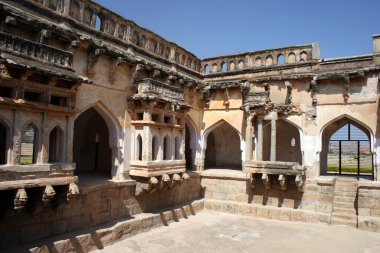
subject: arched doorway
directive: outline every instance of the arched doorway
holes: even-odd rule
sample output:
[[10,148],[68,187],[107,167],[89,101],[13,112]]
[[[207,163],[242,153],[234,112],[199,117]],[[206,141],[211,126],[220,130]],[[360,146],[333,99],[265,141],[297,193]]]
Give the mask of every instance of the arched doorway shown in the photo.
[[197,145],[197,131],[195,125],[190,118],[187,118],[185,124],[185,151],[186,169],[189,170],[196,170],[196,164],[195,159],[196,161]]
[[5,124],[3,124],[0,120],[0,165],[6,164],[7,162],[7,128]]
[[321,174],[349,175],[364,176],[373,176],[373,156],[371,150],[371,143],[370,134],[367,129],[356,122],[346,117],[344,117],[328,125],[324,130],[322,136],[321,167]]
[[[283,119],[279,119],[276,123],[276,161],[291,162],[297,162],[302,165],[302,160],[301,141],[299,129],[295,126],[287,121]],[[264,125],[263,134],[263,161],[270,161],[271,129],[271,124],[269,120],[268,123]]]
[[101,115],[94,109],[90,108],[79,116],[75,121],[74,130],[74,152],[73,159],[76,164],[76,172],[79,173],[95,172],[110,175],[112,166],[112,151],[109,145],[109,130],[105,121]]
[[59,127],[57,126],[50,132],[49,141],[49,163],[65,162],[64,161],[64,154],[65,156],[64,147],[64,134],[63,130]]
[[238,170],[242,169],[242,153],[240,145],[240,137],[237,131],[231,126],[225,122],[223,122],[206,135],[207,140],[206,141],[207,144],[205,152],[205,160],[204,164],[206,169],[215,168],[221,168],[234,169]]

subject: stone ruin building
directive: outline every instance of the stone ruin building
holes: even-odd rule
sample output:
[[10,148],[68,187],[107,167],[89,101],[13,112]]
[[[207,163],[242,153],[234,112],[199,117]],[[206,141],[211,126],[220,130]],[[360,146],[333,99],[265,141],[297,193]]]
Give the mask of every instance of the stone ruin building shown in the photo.
[[83,252],[96,248],[99,242],[105,245],[206,209],[245,214],[271,219],[351,225],[360,229],[380,232],[380,192],[379,121],[380,35],[373,35],[373,54],[321,60],[319,43],[220,56],[201,60],[185,49],[89,0],[1,0],[0,8],[0,248],[39,241],[71,232],[91,228],[116,220],[120,222],[96,231],[98,242],[88,233],[78,234],[75,242],[70,239],[37,244],[35,251],[49,248],[50,252],[68,252],[80,248]]

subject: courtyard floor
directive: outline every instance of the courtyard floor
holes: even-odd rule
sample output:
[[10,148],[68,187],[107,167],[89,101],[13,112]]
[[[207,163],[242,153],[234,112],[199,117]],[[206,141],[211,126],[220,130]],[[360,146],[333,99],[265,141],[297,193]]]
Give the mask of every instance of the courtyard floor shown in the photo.
[[213,252],[222,253],[269,252],[286,253],[303,252],[312,253],[316,252],[321,253],[327,252],[336,253],[356,253],[360,252],[367,253],[380,253],[380,233],[367,232],[344,226],[330,226],[322,224],[313,224],[267,220],[244,216],[208,211],[202,211],[201,213],[165,227],[158,228],[138,235],[117,243],[97,252],[139,253],[143,252],[150,253],[169,253],[173,252],[192,253]]

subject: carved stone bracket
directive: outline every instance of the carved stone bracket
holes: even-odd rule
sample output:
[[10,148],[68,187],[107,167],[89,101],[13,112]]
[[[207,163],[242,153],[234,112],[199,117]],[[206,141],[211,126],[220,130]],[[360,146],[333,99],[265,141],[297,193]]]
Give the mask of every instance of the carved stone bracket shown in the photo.
[[349,96],[350,80],[350,78],[347,74],[344,78],[345,87],[343,95],[344,101],[346,103],[348,102]]
[[134,195],[139,196],[152,193],[156,191],[160,191],[169,190],[175,188],[176,186],[181,185],[184,180],[189,180],[190,176],[186,173],[178,173],[174,174],[163,174],[162,176],[156,177],[145,178],[141,177],[131,177],[137,181],[136,190]]
[[256,178],[254,174],[250,174],[250,186],[253,190],[254,189],[256,188],[256,184],[257,182]]
[[75,197],[79,195],[80,191],[79,193],[79,189],[78,187],[75,183],[71,183],[69,186],[69,188],[67,194],[67,201],[69,201]]
[[56,194],[55,190],[54,189],[51,185],[47,185],[49,186],[46,186],[42,197],[42,201],[45,203],[47,203],[51,201]]
[[279,176],[278,180],[280,184],[281,190],[287,190],[287,180],[285,175],[279,175]]
[[18,190],[14,199],[14,210],[18,210],[23,209],[26,204],[28,200],[28,197],[26,192],[25,189],[18,189]]
[[100,56],[105,54],[106,53],[106,49],[98,48],[94,48],[96,49],[91,50],[89,54],[87,66],[87,75],[91,77],[92,77],[94,73],[93,70],[94,65],[98,62]]
[[303,175],[297,175],[295,179],[296,186],[298,187],[298,190],[302,192],[303,190],[304,182],[305,180]]
[[287,89],[287,94],[285,103],[287,104],[291,104],[292,102],[292,98],[293,84],[288,81],[287,82],[286,80],[285,85]]
[[263,173],[261,178],[262,180],[266,190],[270,190],[270,178],[268,174],[264,173]]

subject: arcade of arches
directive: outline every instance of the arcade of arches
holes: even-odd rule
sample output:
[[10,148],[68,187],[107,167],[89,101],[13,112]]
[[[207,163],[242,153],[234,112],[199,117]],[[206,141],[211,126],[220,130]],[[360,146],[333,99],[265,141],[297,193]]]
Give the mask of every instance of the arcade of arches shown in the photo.
[[[372,37],[373,52],[366,55],[322,60],[319,43],[261,50],[201,59],[187,50],[89,0],[8,0],[0,2],[0,143],[0,232],[0,249],[3,241],[22,242],[34,241],[55,234],[92,227],[125,217],[132,221],[142,212],[150,212],[201,199],[200,206],[212,208],[221,203],[219,210],[246,212],[272,218],[353,225],[380,232],[380,89],[380,34]],[[37,213],[28,210],[35,205]]]

